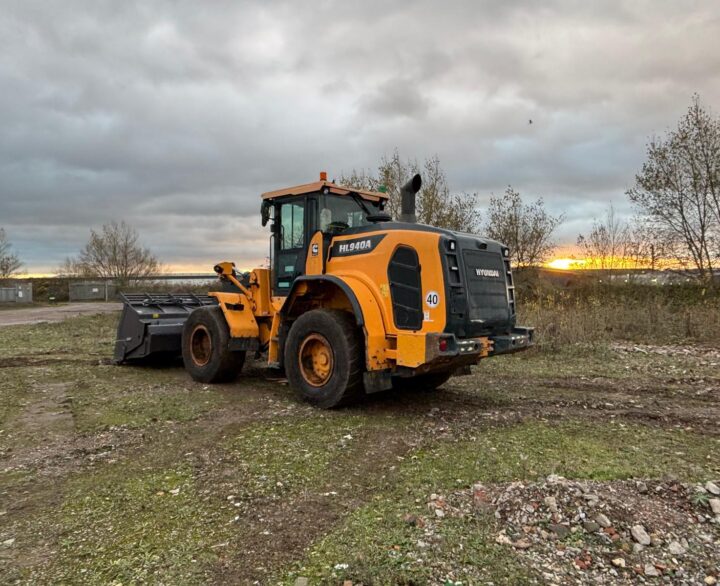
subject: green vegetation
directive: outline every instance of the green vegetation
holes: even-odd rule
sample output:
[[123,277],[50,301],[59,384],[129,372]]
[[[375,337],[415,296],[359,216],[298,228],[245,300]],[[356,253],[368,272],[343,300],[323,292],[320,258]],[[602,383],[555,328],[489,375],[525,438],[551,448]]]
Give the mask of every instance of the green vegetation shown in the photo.
[[195,584],[208,574],[208,564],[217,558],[217,543],[229,537],[228,517],[198,490],[190,470],[186,467],[167,470],[129,471],[116,464],[99,472],[81,476],[66,486],[64,500],[57,514],[40,523],[40,527],[59,534],[59,552],[49,567],[37,568],[27,576],[28,581],[97,584],[159,582],[177,584]]
[[369,421],[363,416],[319,415],[311,419],[289,420],[278,420],[250,426],[227,440],[223,446],[232,465],[241,481],[241,489],[236,495],[242,499],[250,499],[269,494],[279,494],[318,487],[324,484],[325,480],[338,466],[338,462],[357,457],[357,445],[366,437],[374,433],[382,422]]

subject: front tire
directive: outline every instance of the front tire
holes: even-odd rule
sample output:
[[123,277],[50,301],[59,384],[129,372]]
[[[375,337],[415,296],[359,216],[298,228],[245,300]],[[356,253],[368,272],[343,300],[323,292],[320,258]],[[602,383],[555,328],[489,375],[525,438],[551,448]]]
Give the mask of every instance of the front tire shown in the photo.
[[183,327],[182,340],[182,355],[185,368],[194,380],[205,383],[214,383],[229,382],[235,379],[241,370],[245,359],[245,352],[233,352],[228,349],[228,345],[230,338],[229,330],[222,311],[220,307],[203,307],[191,312]]
[[363,372],[365,367],[363,338],[353,316],[347,312],[336,310],[312,310],[299,317],[291,327],[285,344],[284,363],[288,379],[292,387],[298,392],[302,399],[318,407],[327,409],[347,404],[361,397],[364,393],[363,380]]

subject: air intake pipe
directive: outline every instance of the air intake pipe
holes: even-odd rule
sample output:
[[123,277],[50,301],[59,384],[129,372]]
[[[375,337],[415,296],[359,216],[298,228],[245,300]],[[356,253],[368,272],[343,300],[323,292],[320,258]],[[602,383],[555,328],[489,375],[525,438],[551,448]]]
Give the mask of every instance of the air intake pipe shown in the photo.
[[406,184],[402,186],[400,190],[401,200],[401,211],[399,220],[402,222],[415,223],[417,222],[416,213],[416,193],[421,189],[422,182],[420,174],[415,174]]

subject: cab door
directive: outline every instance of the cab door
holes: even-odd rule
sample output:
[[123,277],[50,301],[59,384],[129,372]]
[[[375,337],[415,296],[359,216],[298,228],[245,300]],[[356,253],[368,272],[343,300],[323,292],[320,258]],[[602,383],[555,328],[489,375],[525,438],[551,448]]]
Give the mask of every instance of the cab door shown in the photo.
[[308,211],[307,198],[302,197],[285,200],[279,203],[275,212],[278,224],[274,239],[273,286],[273,292],[275,296],[287,296],[295,279],[304,273],[308,235]]

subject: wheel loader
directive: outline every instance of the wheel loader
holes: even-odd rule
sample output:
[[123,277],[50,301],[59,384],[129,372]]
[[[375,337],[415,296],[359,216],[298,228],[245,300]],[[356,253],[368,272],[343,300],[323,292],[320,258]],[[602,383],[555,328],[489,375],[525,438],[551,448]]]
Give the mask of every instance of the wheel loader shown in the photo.
[[463,373],[483,358],[524,350],[533,345],[533,328],[516,326],[515,294],[508,247],[493,240],[416,223],[415,199],[423,181],[417,174],[401,188],[401,214],[396,222],[384,211],[388,194],[337,185],[321,172],[319,181],[262,194],[261,219],[270,229],[270,266],[240,275],[232,262],[221,262],[214,267],[223,289],[203,295],[123,295],[124,306],[119,325],[114,358],[118,364],[179,355],[192,378],[203,383],[231,382],[240,373],[247,353],[266,355],[268,366],[283,370],[291,386],[308,402],[322,408],[333,408],[353,401],[364,395],[396,388],[431,389],[442,385],[452,374]]

